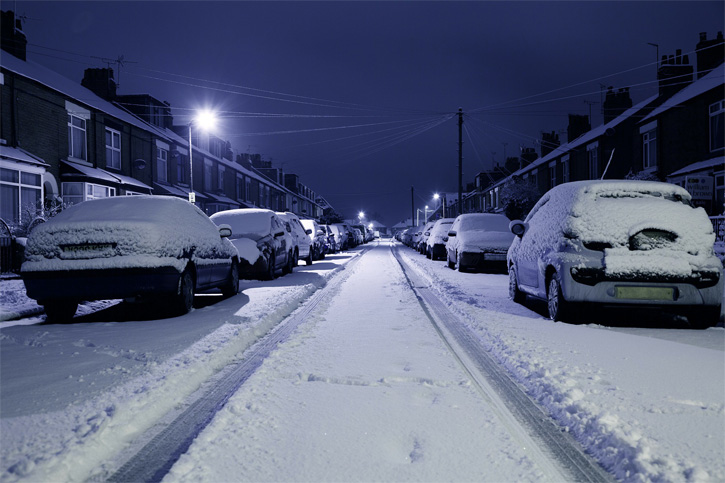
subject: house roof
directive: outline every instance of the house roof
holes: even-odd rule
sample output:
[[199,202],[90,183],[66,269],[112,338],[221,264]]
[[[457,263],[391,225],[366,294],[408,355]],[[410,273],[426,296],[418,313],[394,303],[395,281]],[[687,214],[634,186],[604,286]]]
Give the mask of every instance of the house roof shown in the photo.
[[165,137],[158,130],[154,130],[147,124],[121,108],[99,97],[91,91],[78,83],[59,74],[52,70],[31,61],[23,61],[10,54],[0,56],[0,67],[26,78],[30,79],[66,96],[72,100],[107,114],[141,129],[150,132],[155,131],[158,136]]
[[680,176],[693,173],[711,168],[719,167],[722,170],[725,166],[725,156],[720,156],[714,158],[694,163],[684,167],[668,175],[668,179],[670,177]]
[[506,183],[511,177],[524,174],[543,165],[544,165],[560,156],[581,146],[593,141],[606,134],[608,129],[614,129],[620,124],[656,100],[658,96],[655,95],[648,98],[631,107],[612,120],[589,131],[572,141],[558,147],[543,157],[539,158],[529,165],[522,168],[516,171],[509,176],[498,181],[489,187],[495,187]]
[[645,122],[702,94],[710,90],[725,85],[725,62],[701,78],[695,81],[691,84],[679,91],[659,107],[653,111],[640,122]]

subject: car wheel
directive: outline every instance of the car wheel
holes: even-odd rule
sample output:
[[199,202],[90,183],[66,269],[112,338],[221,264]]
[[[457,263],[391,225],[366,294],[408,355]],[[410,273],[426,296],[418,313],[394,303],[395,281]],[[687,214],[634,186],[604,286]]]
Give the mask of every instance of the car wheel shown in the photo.
[[447,264],[450,269],[455,269],[455,262],[451,261],[450,256],[447,252],[446,256],[447,260]]
[[314,249],[311,247],[308,255],[309,256],[304,259],[307,266],[312,265],[313,261],[313,259]]
[[553,273],[549,281],[547,296],[547,305],[549,318],[554,321],[569,321],[572,314],[572,309],[571,304],[564,299],[562,292],[560,279],[558,273]]
[[237,261],[233,259],[232,263],[229,277],[225,284],[221,289],[224,297],[230,297],[239,293],[239,269]]
[[176,294],[172,296],[171,307],[171,312],[176,315],[183,315],[189,312],[193,305],[194,293],[195,289],[194,278],[191,270],[187,269],[181,274],[179,282],[178,290]]
[[526,298],[525,294],[519,290],[517,276],[516,271],[513,265],[509,269],[509,297],[516,303],[523,304]]
[[275,278],[276,270],[275,263],[275,259],[274,255],[270,255],[267,266],[267,270],[262,274],[262,280],[272,280]]
[[43,304],[46,315],[46,322],[55,323],[66,323],[71,321],[77,309],[78,303],[69,301],[49,301]]

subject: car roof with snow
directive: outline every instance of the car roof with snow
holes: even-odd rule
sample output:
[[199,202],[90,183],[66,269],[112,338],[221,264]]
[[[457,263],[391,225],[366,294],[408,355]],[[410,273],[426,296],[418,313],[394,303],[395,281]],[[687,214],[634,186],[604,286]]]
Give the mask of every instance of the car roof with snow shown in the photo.
[[211,220],[218,225],[227,224],[231,226],[233,236],[254,235],[258,237],[270,234],[271,228],[271,220],[275,213],[267,209],[243,208],[241,209],[225,210],[211,215]]

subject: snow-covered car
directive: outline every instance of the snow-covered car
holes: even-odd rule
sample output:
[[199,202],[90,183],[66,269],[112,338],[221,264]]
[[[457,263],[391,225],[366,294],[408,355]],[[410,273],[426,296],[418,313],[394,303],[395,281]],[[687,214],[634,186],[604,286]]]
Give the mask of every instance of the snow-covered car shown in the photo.
[[311,241],[306,230],[302,225],[297,215],[291,212],[277,213],[277,215],[290,225],[292,235],[295,239],[297,245],[297,249],[295,255],[298,260],[305,260],[307,266],[312,264],[311,249]]
[[330,224],[329,227],[332,232],[338,251],[343,251],[349,248],[348,234],[341,224]]
[[505,215],[489,213],[472,213],[458,215],[449,229],[446,245],[446,254],[448,266],[463,271],[469,269],[498,268],[505,269],[507,252],[514,238],[509,229],[509,220]]
[[325,253],[329,253],[333,254],[338,252],[339,249],[335,235],[335,233],[330,225],[320,225],[320,226],[324,233],[326,238],[325,241]]
[[67,321],[73,317],[79,302],[103,299],[121,299],[163,297],[171,313],[183,314],[191,309],[195,292],[219,287],[226,296],[238,293],[238,252],[228,239],[232,232],[228,225],[217,226],[197,207],[179,198],[160,196],[127,196],[86,201],[70,207],[35,228],[29,235],[21,271],[28,295],[44,307],[49,321]]
[[278,217],[272,210],[252,208],[250,209],[237,209],[221,211],[211,215],[211,220],[218,225],[226,225],[231,227],[232,234],[229,238],[239,253],[239,273],[242,278],[260,278],[264,280],[270,280],[274,279],[278,270],[289,274],[292,270],[291,266],[294,261],[293,254],[293,249],[290,245],[291,237],[286,229],[285,222]]
[[508,252],[509,294],[514,301],[523,302],[527,294],[547,301],[549,317],[554,320],[566,320],[577,314],[577,309],[598,305],[608,307],[633,308],[644,307],[687,315],[692,326],[701,328],[716,324],[720,317],[723,292],[722,265],[712,249],[715,239],[712,225],[704,209],[692,207],[690,193],[677,185],[649,181],[621,180],[617,181],[581,181],[562,184],[548,191],[534,207],[524,221],[512,221],[510,227],[516,237]]
[[416,247],[417,251],[422,254],[426,254],[427,245],[427,241],[431,233],[430,231],[433,227],[435,225],[435,221],[429,221],[424,227],[420,236],[418,243]]
[[352,233],[355,240],[355,247],[364,243],[364,237],[362,232],[359,228],[355,227],[351,227],[351,233]]
[[312,260],[317,260],[324,259],[326,251],[326,241],[327,237],[326,230],[324,232],[321,225],[318,224],[315,220],[309,219],[300,219],[300,222],[306,231],[309,230],[308,235],[311,242],[311,250]]
[[433,227],[431,228],[430,233],[426,242],[426,256],[433,260],[444,259],[446,256],[446,251],[445,244],[448,238],[448,232],[455,219],[453,218],[443,218],[436,221]]

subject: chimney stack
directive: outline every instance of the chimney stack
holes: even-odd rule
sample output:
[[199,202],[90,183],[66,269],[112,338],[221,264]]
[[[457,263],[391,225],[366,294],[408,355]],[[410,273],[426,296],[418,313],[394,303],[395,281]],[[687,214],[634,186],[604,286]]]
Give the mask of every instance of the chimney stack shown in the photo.
[[90,90],[100,97],[108,101],[114,101],[116,98],[116,89],[117,87],[113,75],[113,69],[107,68],[87,68],[84,73],[84,77],[81,83],[82,86]]
[[0,31],[0,45],[1,49],[25,62],[26,60],[26,52],[27,40],[25,35],[22,30],[21,19],[16,19],[14,11],[9,10],[1,12]]
[[615,92],[613,87],[610,86],[606,94],[605,100],[603,104],[604,120],[605,124],[616,118],[628,109],[632,107],[633,103],[629,91],[629,87],[622,88]]
[[659,95],[663,97],[670,97],[680,90],[693,82],[694,67],[689,64],[689,59],[687,55],[683,56],[681,49],[676,49],[676,55],[663,55],[661,64],[658,69]]
[[715,39],[707,40],[707,32],[700,33],[700,41],[696,44],[697,77],[698,79],[706,75],[719,65],[725,61],[725,42],[723,39],[723,32],[719,31]]

